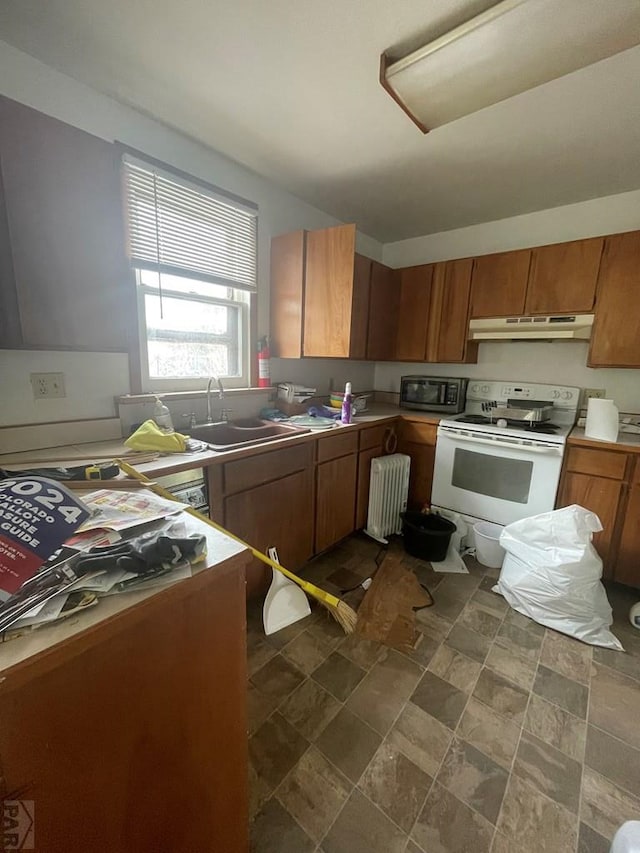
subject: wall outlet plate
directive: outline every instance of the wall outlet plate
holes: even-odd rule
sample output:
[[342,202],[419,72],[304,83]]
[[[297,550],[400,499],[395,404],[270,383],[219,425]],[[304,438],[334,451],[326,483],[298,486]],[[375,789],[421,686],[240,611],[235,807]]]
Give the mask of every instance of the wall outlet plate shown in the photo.
[[31,373],[30,376],[34,399],[65,398],[66,394],[64,380],[64,373]]
[[583,406],[586,407],[587,401],[591,398],[595,398],[600,399],[605,398],[606,394],[606,389],[600,388],[584,388],[583,391]]

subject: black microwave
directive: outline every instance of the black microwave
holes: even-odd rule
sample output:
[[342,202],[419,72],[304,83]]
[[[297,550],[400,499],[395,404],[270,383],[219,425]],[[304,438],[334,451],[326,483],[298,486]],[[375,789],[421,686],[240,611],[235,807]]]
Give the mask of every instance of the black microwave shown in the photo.
[[401,377],[400,406],[405,408],[449,414],[464,412],[468,379],[461,378],[441,377],[432,377],[417,375]]

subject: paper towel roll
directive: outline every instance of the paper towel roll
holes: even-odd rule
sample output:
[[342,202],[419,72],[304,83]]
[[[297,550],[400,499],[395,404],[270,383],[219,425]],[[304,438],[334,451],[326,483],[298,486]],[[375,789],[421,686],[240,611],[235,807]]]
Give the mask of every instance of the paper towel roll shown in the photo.
[[617,440],[619,425],[619,412],[612,399],[589,398],[588,402],[585,429],[585,437],[614,442]]

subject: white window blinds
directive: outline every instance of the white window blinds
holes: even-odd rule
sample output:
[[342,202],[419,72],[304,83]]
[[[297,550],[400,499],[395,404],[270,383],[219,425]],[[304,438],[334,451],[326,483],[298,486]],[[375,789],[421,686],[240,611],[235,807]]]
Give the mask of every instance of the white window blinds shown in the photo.
[[236,201],[125,154],[123,159],[125,194],[125,211],[128,239],[128,250],[132,265],[137,268],[154,270],[162,273],[190,277],[220,285],[248,290],[256,290],[257,226],[257,209],[249,204]]

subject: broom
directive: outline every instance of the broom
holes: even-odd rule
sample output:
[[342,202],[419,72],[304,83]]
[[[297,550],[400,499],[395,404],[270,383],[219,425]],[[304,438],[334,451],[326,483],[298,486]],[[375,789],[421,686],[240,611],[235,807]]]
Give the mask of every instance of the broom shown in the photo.
[[[296,584],[310,596],[324,606],[347,634],[354,633],[357,619],[357,612],[342,600],[296,575],[247,543],[190,506],[184,505],[184,511],[248,548],[255,558],[281,573]],[[121,470],[129,476],[143,483],[155,493],[167,499],[179,502],[175,496],[159,485],[151,481],[123,460],[116,460]]]

